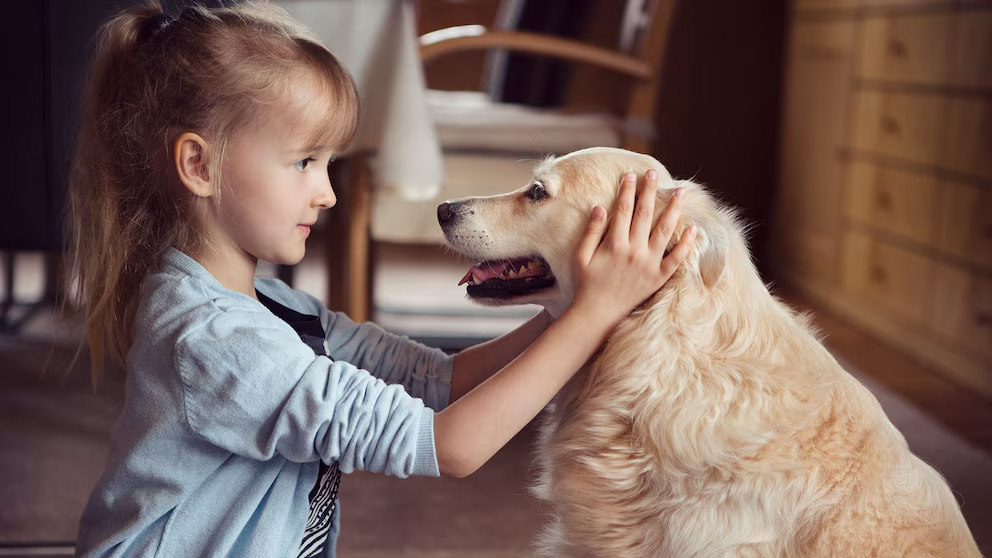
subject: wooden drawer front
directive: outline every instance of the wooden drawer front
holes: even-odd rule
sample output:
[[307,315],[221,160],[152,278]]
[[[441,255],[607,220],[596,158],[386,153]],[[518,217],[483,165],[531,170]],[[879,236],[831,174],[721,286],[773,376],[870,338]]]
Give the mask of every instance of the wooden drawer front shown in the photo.
[[959,14],[955,30],[956,42],[952,64],[951,84],[964,87],[972,87],[987,90],[992,90],[992,11],[964,11]]
[[871,17],[863,21],[863,42],[859,63],[859,74],[861,78],[929,84],[941,84],[947,81],[954,25],[957,17],[953,14],[938,15],[911,15]]
[[813,9],[850,8],[860,4],[862,0],[793,0],[793,8],[798,10]]
[[863,5],[868,6],[900,6],[923,5],[952,5],[957,0],[863,0]]
[[839,238],[833,236],[800,231],[782,231],[784,237],[780,241],[785,253],[781,254],[781,260],[791,273],[819,283],[828,283],[835,286],[838,284],[838,264],[837,259]]
[[992,268],[992,190],[954,182],[944,182],[941,187],[941,212],[939,238],[939,247],[943,250],[972,262]]
[[793,23],[789,34],[790,46],[790,56],[798,60],[846,60],[854,57],[856,25],[851,21],[800,21]]
[[970,97],[959,97],[949,102],[947,131],[948,139],[946,146],[946,166],[953,170],[968,174],[992,179],[992,98]]
[[855,25],[850,22],[832,23],[795,23],[792,29],[790,55],[787,71],[787,94],[784,107],[779,181],[784,185],[777,201],[778,220],[792,234],[802,232],[822,236],[832,236],[839,243],[844,172],[843,166],[837,156],[838,148],[847,143],[846,121],[851,98],[849,91]]
[[848,232],[845,239],[844,270],[844,284],[846,289],[874,300],[893,314],[920,324],[927,324],[931,309],[933,270],[932,260],[871,238],[857,232]]
[[853,162],[849,167],[847,198],[847,215],[852,218],[897,234],[918,242],[930,245],[935,245],[935,212],[937,197],[937,179],[933,176],[903,171],[860,162]]
[[943,264],[938,264],[935,271],[934,326],[940,333],[955,342],[981,353],[988,361],[992,361],[992,279],[972,274],[962,269]]
[[925,164],[938,164],[943,150],[943,123],[946,100],[938,96],[918,94],[891,94],[865,91],[858,95],[855,115],[853,145],[857,148],[877,153],[894,156]]

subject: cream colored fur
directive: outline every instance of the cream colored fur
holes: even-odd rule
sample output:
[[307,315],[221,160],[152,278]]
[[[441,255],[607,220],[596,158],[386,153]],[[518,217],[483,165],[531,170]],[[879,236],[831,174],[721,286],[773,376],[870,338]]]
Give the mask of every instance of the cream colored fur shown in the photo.
[[542,473],[535,494],[553,504],[554,518],[539,542],[541,554],[556,557],[935,557],[962,558],[980,555],[948,485],[935,470],[912,454],[873,396],[826,352],[809,322],[772,296],[755,272],[739,222],[698,184],[674,180],[654,158],[616,149],[596,148],[545,161],[535,168],[535,179],[543,182],[551,197],[537,204],[523,196],[529,185],[503,196],[464,199],[464,218],[446,235],[454,249],[480,259],[540,254],[550,263],[559,283],[551,293],[508,301],[551,300],[563,306],[571,299],[570,260],[594,204],[610,205],[625,170],[661,172],[657,217],[677,185],[688,189],[679,232],[695,222],[700,232],[690,257],[660,292],[619,325],[599,354],[566,386],[549,408],[536,456]]

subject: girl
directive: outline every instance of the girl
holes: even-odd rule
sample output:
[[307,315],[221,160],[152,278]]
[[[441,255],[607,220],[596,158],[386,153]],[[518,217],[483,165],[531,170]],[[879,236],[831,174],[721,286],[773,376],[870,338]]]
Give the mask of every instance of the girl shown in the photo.
[[347,145],[355,129],[358,101],[350,76],[330,52],[280,10],[258,2],[217,9],[191,8],[173,20],[156,4],[123,12],[103,26],[86,96],[71,196],[74,266],[85,306],[94,372],[108,359],[127,365],[126,395],[105,472],[91,495],[80,524],[78,552],[88,556],[333,556],[338,527],[336,494],[340,473],[361,469],[400,476],[441,474],[459,477],[471,474],[525,426],[601,345],[613,326],[665,283],[688,252],[690,233],[663,259],[678,213],[677,200],[651,232],[656,177],[646,177],[635,205],[636,176],[625,176],[608,234],[605,211],[597,207],[576,255],[576,297],[556,321],[546,310],[512,333],[452,357],[327,310],[314,298],[274,280],[254,279],[257,260],[294,265],[303,258],[306,238],[319,213],[336,202],[325,169],[336,151]]

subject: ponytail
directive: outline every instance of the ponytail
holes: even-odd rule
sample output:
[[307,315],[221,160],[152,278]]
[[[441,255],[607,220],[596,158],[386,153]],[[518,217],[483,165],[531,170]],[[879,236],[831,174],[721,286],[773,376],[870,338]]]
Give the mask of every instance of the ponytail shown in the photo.
[[169,210],[154,195],[156,188],[136,187],[152,180],[141,139],[148,128],[147,114],[141,114],[140,89],[139,36],[150,18],[163,13],[157,2],[119,13],[99,29],[88,81],[81,108],[82,116],[75,157],[70,177],[69,201],[70,223],[68,234],[70,281],[75,282],[70,291],[76,293],[78,305],[85,309],[87,337],[90,345],[93,382],[97,382],[106,356],[115,364],[122,364],[129,345],[133,305],[141,280],[168,244],[154,245],[150,240],[161,231],[162,223],[155,213]]

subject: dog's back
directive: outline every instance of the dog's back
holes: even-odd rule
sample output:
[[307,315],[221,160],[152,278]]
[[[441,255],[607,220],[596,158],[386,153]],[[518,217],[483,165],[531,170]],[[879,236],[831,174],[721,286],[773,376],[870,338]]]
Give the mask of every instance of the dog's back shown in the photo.
[[911,453],[904,438],[887,419],[875,399],[852,377],[838,369],[849,387],[838,392],[847,398],[825,409],[821,416],[846,416],[850,427],[834,425],[827,419],[825,427],[834,430],[834,441],[819,448],[810,462],[820,467],[819,484],[826,489],[836,489],[841,497],[816,525],[817,533],[809,554],[816,556],[860,556],[967,557],[980,555],[951,490],[941,475],[930,466]]

